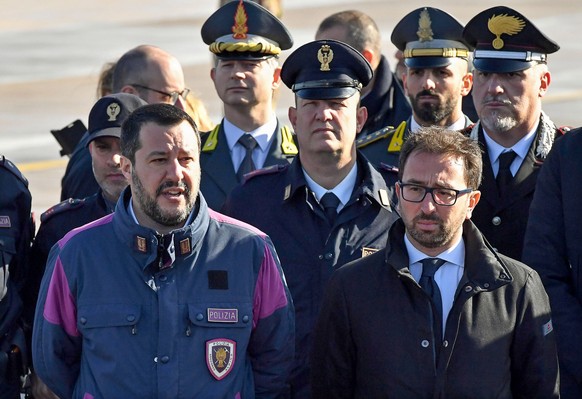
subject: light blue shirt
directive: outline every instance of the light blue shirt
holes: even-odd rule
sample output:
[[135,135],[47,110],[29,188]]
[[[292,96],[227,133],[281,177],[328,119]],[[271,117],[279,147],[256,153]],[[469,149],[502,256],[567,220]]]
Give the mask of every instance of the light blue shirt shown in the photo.
[[497,176],[499,169],[499,156],[503,153],[512,150],[517,154],[510,167],[510,171],[514,177],[516,175],[523,161],[526,157],[533,141],[537,130],[538,124],[525,136],[521,139],[513,146],[509,148],[505,148],[493,140],[483,128],[485,141],[487,146],[490,163],[491,163],[494,176]]
[[246,149],[238,141],[242,135],[248,133],[256,140],[258,145],[253,151],[253,163],[257,169],[263,168],[277,127],[277,119],[274,113],[268,123],[252,131],[248,132],[244,131],[233,124],[224,117],[223,126],[233,165],[235,172],[240,166],[246,153]]
[[303,172],[308,186],[314,194],[317,200],[320,201],[321,197],[328,192],[332,192],[337,196],[340,201],[340,203],[337,208],[337,212],[340,212],[350,199],[356,183],[358,170],[356,162],[348,174],[340,183],[330,190],[324,188],[314,181],[303,168]]
[[465,246],[462,238],[449,249],[435,256],[428,256],[414,247],[407,236],[405,234],[404,239],[409,258],[409,270],[416,281],[419,282],[422,275],[422,267],[421,260],[428,258],[439,258],[447,261],[435,272],[434,279],[440,290],[442,302],[443,326],[443,337],[448,316],[452,308],[456,291],[464,272]]

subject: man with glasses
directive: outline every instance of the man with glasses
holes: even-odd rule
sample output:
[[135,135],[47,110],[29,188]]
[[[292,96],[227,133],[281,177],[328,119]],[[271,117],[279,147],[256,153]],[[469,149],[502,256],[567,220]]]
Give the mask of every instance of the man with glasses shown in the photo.
[[440,127],[427,127],[410,136],[403,145],[399,161],[399,181],[396,186],[400,219],[391,226],[386,249],[347,265],[336,271],[329,282],[316,328],[311,359],[313,395],[317,399],[366,398],[384,397],[387,392],[394,398],[424,397],[447,398],[472,397],[559,398],[557,357],[548,299],[537,273],[522,263],[495,252],[470,219],[481,195],[478,189],[481,182],[482,160],[479,145],[461,133]]
[[219,211],[227,196],[234,187],[243,181],[243,175],[256,169],[281,164],[289,164],[298,152],[290,128],[281,124],[275,114],[274,94],[281,82],[278,57],[282,50],[290,49],[294,41],[286,27],[276,17],[263,7],[253,2],[240,0],[230,2],[222,6],[207,19],[201,30],[202,38],[215,57],[215,64],[210,73],[217,93],[223,103],[224,115],[222,122],[211,131],[202,136],[202,150],[201,159],[202,173],[201,190],[211,208]]
[[[165,103],[172,104],[181,109],[185,109],[186,98],[191,89],[185,88],[184,74],[180,63],[175,57],[158,47],[149,45],[141,45],[126,52],[117,62],[114,69],[112,87],[113,93],[124,93],[133,94],[141,98],[147,103]],[[87,149],[88,135],[86,133],[76,147],[68,163],[62,182],[61,200],[84,198],[97,192],[99,187],[91,169],[91,158]]]

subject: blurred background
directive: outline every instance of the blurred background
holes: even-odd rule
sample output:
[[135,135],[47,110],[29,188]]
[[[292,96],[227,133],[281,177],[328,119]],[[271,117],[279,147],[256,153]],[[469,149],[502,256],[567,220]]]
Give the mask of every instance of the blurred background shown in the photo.
[[[184,67],[186,83],[205,104],[213,121],[217,124],[221,118],[221,106],[209,76],[211,55],[199,36],[203,21],[217,8],[218,0],[162,0],[84,1],[62,0],[22,0],[16,1],[0,0],[0,153],[15,162],[29,180],[37,220],[41,213],[59,201],[61,179],[68,158],[59,155],[60,147],[49,130],[61,128],[78,118],[86,124],[89,111],[96,100],[97,77],[104,63],[115,60],[128,50],[140,44],[157,45],[177,57]],[[578,27],[582,18],[582,8],[577,1],[506,0],[504,4],[521,12],[548,36],[560,44],[562,50],[548,57],[552,80],[548,95],[544,99],[544,109],[557,125],[582,126],[582,87],[579,64],[582,59],[582,43]],[[452,14],[464,24],[480,11],[498,5],[499,1],[483,0],[479,2],[370,0],[282,0],[283,20],[295,39],[294,48],[313,39],[317,26],[322,19],[334,12],[349,9],[358,9],[372,16],[382,31],[384,52],[394,68],[394,47],[389,40],[392,29],[401,18],[413,9],[424,6],[438,7]],[[291,92],[283,86],[279,96],[277,113],[287,122],[287,109],[292,103]],[[289,50],[280,57],[283,62]]]

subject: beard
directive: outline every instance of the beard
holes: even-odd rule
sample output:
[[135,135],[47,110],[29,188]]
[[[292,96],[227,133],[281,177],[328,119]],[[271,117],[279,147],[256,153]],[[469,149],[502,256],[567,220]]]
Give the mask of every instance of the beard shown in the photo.
[[[452,240],[455,233],[451,227],[444,224],[442,220],[435,214],[427,215],[421,213],[421,214],[415,217],[410,221],[403,218],[407,233],[417,242],[425,248],[439,248],[445,246]],[[437,231],[426,232],[416,228],[416,223],[421,220],[428,221],[437,221],[439,227]]]
[[453,112],[458,102],[451,97],[445,98],[444,102],[428,103],[421,103],[420,96],[431,96],[435,98],[438,98],[434,92],[429,90],[423,90],[415,96],[409,96],[410,101],[415,115],[422,121],[431,125],[438,124],[443,120],[449,117]]
[[507,132],[514,128],[518,124],[518,120],[511,110],[513,110],[511,102],[507,99],[491,96],[487,96],[482,103],[486,104],[489,102],[500,102],[507,105],[507,109],[501,109],[483,112],[479,119],[487,132]]
[[[156,190],[155,197],[152,198],[145,189],[135,170],[132,176],[132,187],[137,201],[142,211],[152,220],[158,224],[168,227],[180,226],[187,220],[194,207],[198,193],[200,180],[199,176],[194,181],[192,189],[183,182],[164,181]],[[173,210],[166,210],[161,207],[157,201],[157,199],[164,190],[172,187],[176,187],[184,190],[183,194],[186,203],[184,207],[179,207]]]

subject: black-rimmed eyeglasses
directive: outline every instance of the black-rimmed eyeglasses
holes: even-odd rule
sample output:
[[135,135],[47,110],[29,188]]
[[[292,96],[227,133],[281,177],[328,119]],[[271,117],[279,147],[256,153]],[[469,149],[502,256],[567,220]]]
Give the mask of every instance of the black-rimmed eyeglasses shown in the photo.
[[180,96],[185,101],[190,91],[190,89],[189,88],[185,88],[180,92],[174,91],[170,93],[155,89],[143,85],[137,84],[130,84],[130,86],[133,86],[158,93],[166,96],[171,99],[171,104],[175,104]]
[[473,189],[458,190],[445,188],[432,188],[410,183],[406,183],[398,182],[400,189],[401,195],[403,199],[410,202],[419,203],[423,201],[428,193],[430,193],[435,204],[443,206],[452,206],[456,203],[458,196],[472,192]]

